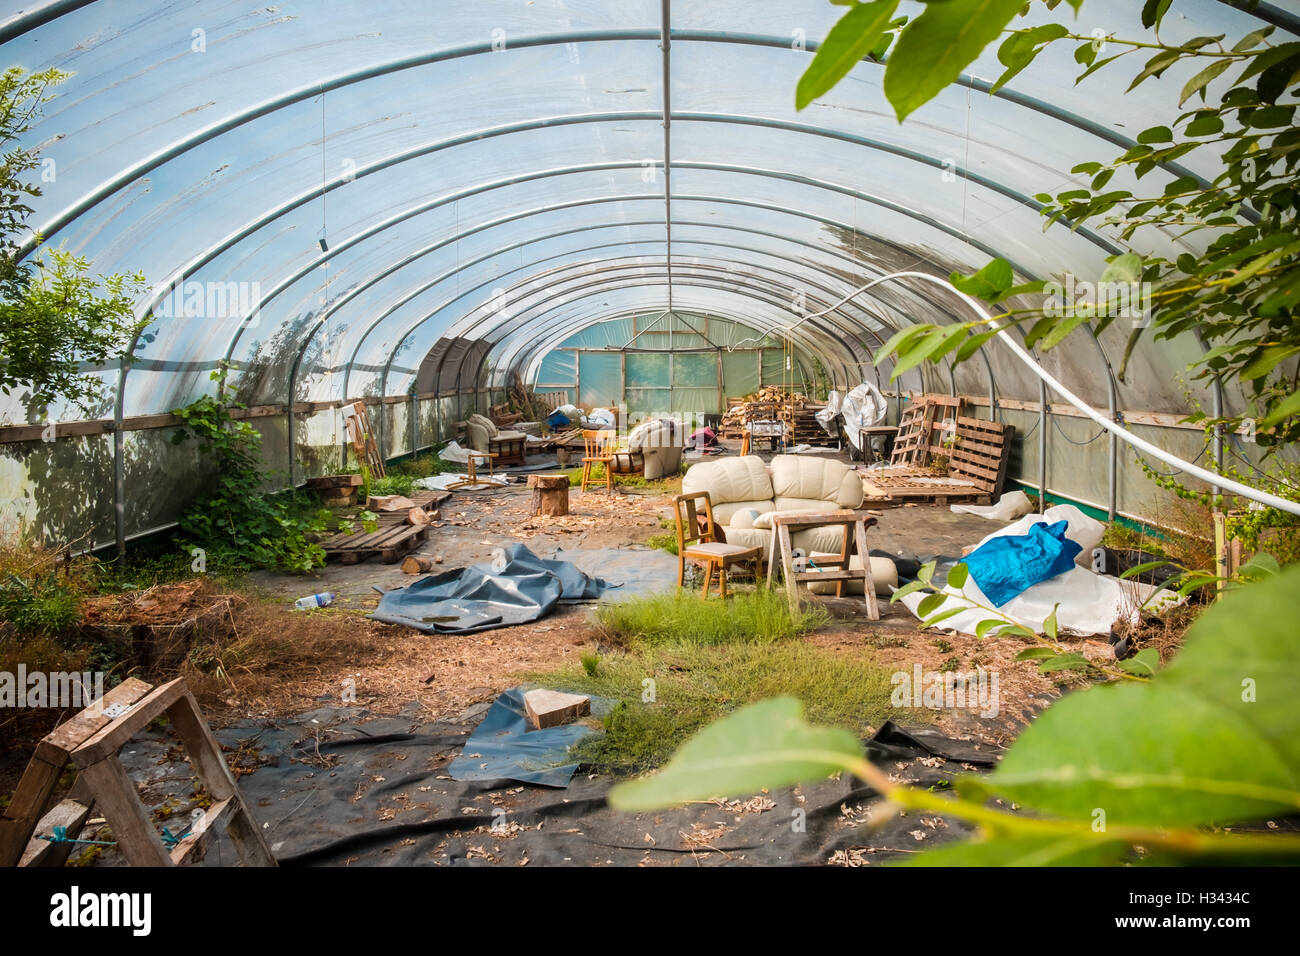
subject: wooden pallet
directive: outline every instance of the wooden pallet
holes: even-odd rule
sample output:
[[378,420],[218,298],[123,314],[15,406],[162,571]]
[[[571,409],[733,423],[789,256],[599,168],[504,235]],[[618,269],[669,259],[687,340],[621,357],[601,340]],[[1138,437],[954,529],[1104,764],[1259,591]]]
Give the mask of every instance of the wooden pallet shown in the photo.
[[[961,399],[926,395],[904,411],[889,468],[866,471],[863,476],[864,493],[877,504],[919,502],[947,503],[952,500],[990,503],[1000,495],[1007,473],[1014,430],[1010,425],[963,416]],[[941,457],[948,459],[947,475],[937,475],[925,466]],[[938,427],[943,420],[951,421],[951,429]]]
[[[376,530],[372,532],[364,530],[347,534],[339,534],[320,543],[326,553],[326,560],[346,564],[353,564],[376,557],[387,563],[395,563],[427,539],[430,530],[429,526],[417,526],[406,523],[406,511],[379,513]],[[451,496],[450,492],[421,490],[408,496],[416,506],[427,512],[433,512]]]
[[956,480],[904,465],[871,470],[862,476],[866,502],[874,506],[907,503],[925,503],[946,504],[952,501],[962,501],[988,503],[988,494],[967,480]]
[[935,454],[947,454],[941,443],[949,433],[935,426],[946,419],[955,419],[961,416],[964,405],[963,399],[947,396],[927,395],[919,398],[905,409],[900,417],[899,428],[891,455],[891,464],[921,467],[929,464]]

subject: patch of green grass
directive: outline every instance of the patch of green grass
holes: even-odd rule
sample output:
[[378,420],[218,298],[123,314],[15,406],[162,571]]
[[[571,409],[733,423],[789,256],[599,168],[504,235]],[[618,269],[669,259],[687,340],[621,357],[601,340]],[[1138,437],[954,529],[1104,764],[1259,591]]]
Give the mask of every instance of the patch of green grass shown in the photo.
[[792,618],[785,591],[760,590],[736,592],[728,599],[702,600],[692,595],[675,592],[633,598],[598,608],[596,619],[609,643],[630,649],[669,644],[712,646],[728,644],[767,644],[808,633],[830,623],[830,614],[819,604],[804,605],[798,618]]
[[393,472],[384,477],[371,480],[369,492],[374,496],[397,495],[409,496],[418,489],[415,482],[419,479],[408,474]]
[[749,703],[779,695],[792,695],[805,702],[809,721],[842,727],[860,735],[899,713],[889,704],[892,688],[889,671],[864,659],[840,656],[796,641],[712,645],[682,643],[643,647],[634,651],[602,655],[595,675],[578,665],[532,679],[560,690],[604,696],[619,702],[605,720],[605,732],[588,737],[575,748],[575,756],[596,772],[622,775],[647,771],[665,762],[685,739],[708,724]]
[[647,539],[646,544],[652,548],[662,550],[674,555],[678,555],[678,548],[676,535],[673,531],[672,533],[660,533],[652,535]]
[[415,479],[446,473],[462,471],[462,466],[441,459],[434,450],[399,462],[389,464],[386,469],[388,477],[405,476]]

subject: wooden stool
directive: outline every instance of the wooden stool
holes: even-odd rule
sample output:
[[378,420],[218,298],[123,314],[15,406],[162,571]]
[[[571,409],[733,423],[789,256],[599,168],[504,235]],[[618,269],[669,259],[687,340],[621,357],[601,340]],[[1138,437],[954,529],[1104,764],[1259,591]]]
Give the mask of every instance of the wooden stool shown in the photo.
[[[244,866],[277,866],[222,754],[183,678],[155,688],[137,679],[129,679],[46,736],[38,746],[0,823],[0,865],[52,863],[39,843],[56,848],[66,860],[64,845],[32,837],[39,823],[42,828],[67,825],[70,838],[75,838],[89,813],[89,804],[66,800],[43,818],[42,814],[70,758],[81,773],[73,792],[89,792],[112,828],[117,845],[132,866],[172,866],[200,859],[212,829],[225,827]],[[171,851],[165,847],[146,808],[117,756],[122,746],[154,720],[165,715],[180,738],[198,778],[213,800],[210,807]]]
[[527,484],[533,490],[532,503],[532,516],[564,516],[569,514],[569,500],[570,480],[567,475],[539,475],[528,475]]
[[[835,596],[842,596],[843,581],[861,577],[864,584],[864,596],[869,620],[879,620],[879,613],[866,538],[867,523],[875,524],[875,518],[864,511],[843,510],[823,513],[790,512],[773,515],[769,557],[767,587],[771,586],[775,563],[779,551],[792,613],[798,613],[798,581],[833,581],[837,583]],[[845,529],[841,553],[837,559],[822,562],[824,567],[810,571],[796,571],[794,567],[790,531],[841,524]],[[850,570],[850,527],[863,567],[861,571]]]

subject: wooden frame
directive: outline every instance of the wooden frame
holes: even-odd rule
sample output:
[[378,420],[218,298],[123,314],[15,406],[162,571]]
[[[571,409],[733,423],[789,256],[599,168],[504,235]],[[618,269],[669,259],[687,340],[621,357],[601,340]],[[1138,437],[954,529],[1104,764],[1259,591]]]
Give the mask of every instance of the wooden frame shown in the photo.
[[[201,857],[212,832],[219,827],[228,833],[244,866],[274,866],[278,865],[240,793],[235,779],[183,678],[155,688],[131,678],[41,740],[0,826],[0,863],[13,865],[15,853],[32,839],[41,813],[70,758],[81,774],[76,787],[86,787],[111,826],[119,848],[132,866],[171,866],[193,862]],[[121,748],[154,720],[165,716],[180,739],[196,774],[213,802],[173,849],[165,847],[151,817],[117,756]],[[42,829],[70,819],[79,827],[88,814],[88,803],[83,814],[64,802],[38,822]],[[23,859],[32,859],[38,854],[30,847]]]
[[[869,620],[879,620],[880,615],[871,568],[866,536],[866,525],[875,523],[875,518],[864,511],[843,510],[823,513],[790,512],[773,514],[768,570],[767,586],[771,588],[778,552],[780,557],[792,614],[798,615],[798,582],[831,581],[836,582],[836,596],[842,596],[843,582],[861,577],[864,585],[864,598]],[[840,555],[835,559],[822,562],[823,568],[810,571],[795,571],[791,538],[791,531],[840,525],[845,529]],[[850,559],[854,545],[861,558],[862,571],[851,570]],[[850,528],[854,544],[850,545]]]

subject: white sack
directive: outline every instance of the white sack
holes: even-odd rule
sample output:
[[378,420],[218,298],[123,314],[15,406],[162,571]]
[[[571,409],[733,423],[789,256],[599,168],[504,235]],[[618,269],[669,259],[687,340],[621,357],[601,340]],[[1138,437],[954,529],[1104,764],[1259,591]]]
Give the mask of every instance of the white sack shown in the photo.
[[954,513],[964,513],[999,521],[1010,521],[1029,514],[1033,511],[1032,502],[1021,489],[1003,495],[994,505],[950,504],[950,511]]

